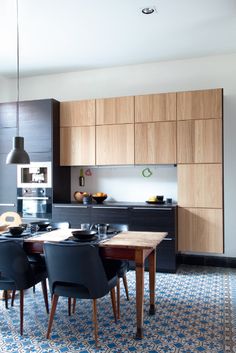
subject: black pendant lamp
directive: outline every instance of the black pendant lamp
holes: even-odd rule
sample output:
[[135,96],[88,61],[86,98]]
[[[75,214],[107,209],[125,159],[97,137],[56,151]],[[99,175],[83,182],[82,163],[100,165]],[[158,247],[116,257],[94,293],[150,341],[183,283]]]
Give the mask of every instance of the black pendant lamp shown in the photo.
[[17,93],[16,112],[17,134],[17,136],[13,137],[13,145],[12,149],[7,156],[6,163],[7,164],[28,164],[30,163],[30,159],[28,154],[24,149],[24,137],[19,136],[19,29],[18,8],[18,0],[16,0],[16,6],[17,28]]

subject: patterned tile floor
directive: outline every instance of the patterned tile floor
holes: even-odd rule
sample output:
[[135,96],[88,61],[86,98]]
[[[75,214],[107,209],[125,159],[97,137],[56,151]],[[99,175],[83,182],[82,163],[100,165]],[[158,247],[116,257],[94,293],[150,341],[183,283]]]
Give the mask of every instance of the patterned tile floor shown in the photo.
[[99,346],[97,350],[93,339],[92,314],[92,306],[90,301],[81,301],[77,303],[76,314],[69,318],[67,314],[67,300],[60,298],[50,340],[44,339],[47,326],[47,316],[44,309],[41,287],[37,286],[35,295],[30,289],[26,293],[26,303],[24,322],[24,337],[19,336],[19,297],[16,298],[14,307],[6,310],[3,302],[0,301],[1,322],[0,327],[0,353],[55,353],[72,353],[76,352],[85,353],[97,352],[118,353],[162,353],[166,352],[197,353],[202,352],[213,353],[236,352],[236,270],[212,267],[181,266],[176,274],[166,274],[156,273],[156,316],[148,316],[148,274],[145,272],[145,295],[144,316],[145,338],[141,340],[134,340],[135,304],[135,275],[133,271],[128,272],[128,279],[131,302],[126,301],[122,291],[121,312],[121,319],[118,324],[114,323],[109,295],[98,302],[99,336]]

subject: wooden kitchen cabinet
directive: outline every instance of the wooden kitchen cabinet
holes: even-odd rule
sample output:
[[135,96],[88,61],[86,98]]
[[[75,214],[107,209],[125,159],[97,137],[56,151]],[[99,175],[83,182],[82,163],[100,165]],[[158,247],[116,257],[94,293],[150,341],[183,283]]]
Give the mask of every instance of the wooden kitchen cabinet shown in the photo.
[[176,122],[156,122],[154,123],[143,123],[135,124],[135,164],[176,164]]
[[205,119],[222,119],[223,115],[223,89],[211,89],[209,90],[203,90],[183,92],[177,92],[177,120]]
[[183,165],[178,165],[178,169],[177,173],[178,177],[178,205],[182,207],[222,208],[222,164],[181,164]]
[[101,99],[96,99],[96,125],[116,124],[120,124],[133,123],[134,121],[134,96],[129,96],[127,97],[121,97]]
[[93,98],[92,100],[72,101],[61,102],[60,105],[60,126],[63,127],[86,126],[94,126],[95,124],[95,101]]
[[161,94],[155,94],[135,96],[135,122],[138,123],[145,122],[168,121],[176,121],[176,93],[163,93]]
[[121,124],[117,125],[106,125],[96,126],[96,165],[117,165],[134,164],[134,124]]
[[86,126],[88,127],[82,126],[84,127],[60,127],[60,166],[70,166],[95,165],[95,126]]
[[206,120],[194,120],[178,121],[177,128],[177,163],[222,163],[222,119],[208,119]]
[[223,253],[223,215],[222,209],[191,208],[185,208],[179,207],[178,212],[178,234],[182,235],[178,237],[178,250],[181,251],[198,252],[219,253]]

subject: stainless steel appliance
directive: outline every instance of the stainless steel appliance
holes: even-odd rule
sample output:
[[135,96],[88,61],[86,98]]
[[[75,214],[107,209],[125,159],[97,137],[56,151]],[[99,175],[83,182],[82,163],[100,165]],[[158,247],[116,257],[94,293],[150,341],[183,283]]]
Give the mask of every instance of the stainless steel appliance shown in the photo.
[[32,162],[29,164],[21,165],[17,165],[17,187],[20,188],[51,188],[52,184],[51,167],[51,162]]
[[23,218],[28,219],[51,219],[52,213],[52,188],[17,188],[17,211]]

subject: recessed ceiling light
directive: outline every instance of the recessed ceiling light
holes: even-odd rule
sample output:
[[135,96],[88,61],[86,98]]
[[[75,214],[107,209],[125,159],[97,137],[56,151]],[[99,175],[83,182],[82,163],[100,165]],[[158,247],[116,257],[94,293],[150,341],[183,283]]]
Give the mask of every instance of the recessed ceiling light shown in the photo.
[[150,14],[154,13],[156,10],[154,7],[146,7],[142,9],[142,13],[147,15]]

